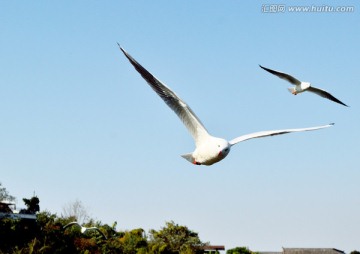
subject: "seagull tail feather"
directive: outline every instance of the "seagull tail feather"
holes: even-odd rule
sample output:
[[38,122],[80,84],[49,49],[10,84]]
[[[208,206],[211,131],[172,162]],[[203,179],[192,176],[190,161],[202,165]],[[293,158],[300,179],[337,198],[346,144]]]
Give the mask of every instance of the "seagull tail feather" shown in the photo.
[[296,87],[292,87],[288,88],[288,91],[293,94],[295,94],[296,89],[294,88]]
[[195,162],[194,161],[194,157],[193,159],[192,153],[187,153],[189,154],[185,154],[181,155],[183,158],[187,160],[191,163]]

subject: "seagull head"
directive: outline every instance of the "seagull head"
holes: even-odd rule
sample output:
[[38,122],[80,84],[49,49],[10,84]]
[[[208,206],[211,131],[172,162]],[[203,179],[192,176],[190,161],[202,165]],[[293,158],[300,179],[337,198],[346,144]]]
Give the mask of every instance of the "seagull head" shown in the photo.
[[231,146],[228,142],[228,141],[219,138],[218,140],[217,138],[215,145],[216,145],[217,155],[219,157],[222,159],[224,158],[229,154]]

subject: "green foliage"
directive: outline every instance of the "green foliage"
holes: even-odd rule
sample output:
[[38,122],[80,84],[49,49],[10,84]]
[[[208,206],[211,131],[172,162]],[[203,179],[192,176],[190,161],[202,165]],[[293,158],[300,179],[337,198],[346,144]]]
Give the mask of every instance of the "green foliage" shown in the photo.
[[356,250],[355,250],[350,253],[351,254],[360,254],[360,252]]
[[123,232],[123,233],[118,239],[122,247],[122,253],[126,254],[141,253],[146,253],[147,247],[148,245],[144,230],[140,228],[141,229],[136,229],[129,231]]
[[150,239],[149,246],[151,251],[156,254],[165,253],[167,254],[178,253],[188,254],[201,253],[203,252],[202,248],[205,244],[200,241],[198,234],[190,230],[185,226],[181,226],[172,222],[167,222],[165,227],[158,231],[150,230]]
[[37,220],[22,220],[4,219],[0,220],[0,254],[5,253],[16,254],[28,253],[37,254],[85,253],[106,254],[118,253],[131,254],[171,254],[175,253],[180,254],[191,254],[202,253],[202,247],[204,244],[199,239],[198,234],[188,229],[187,227],[178,225],[173,222],[167,222],[165,227],[158,231],[151,230],[149,239],[144,230],[140,228],[123,232],[116,230],[116,222],[112,226],[91,220],[82,225],[89,227],[96,226],[108,237],[105,239],[96,231],[81,233],[78,227],[70,227],[65,230],[62,228],[74,219],[72,217],[66,218],[58,216],[47,211],[43,211],[37,214]]
[[27,208],[24,212],[25,213],[31,214],[35,214],[35,213],[40,211],[40,207],[39,205],[40,201],[38,197],[35,196],[30,199],[23,198],[23,200]]
[[6,219],[2,219],[0,222],[0,250],[6,253],[10,253],[14,246],[16,246],[20,249],[26,247],[31,240],[35,238],[35,236],[38,231],[37,226],[35,221],[31,220],[20,220]]
[[246,247],[235,247],[237,248],[230,249],[226,251],[226,254],[256,254],[256,252],[253,252]]
[[[60,254],[64,253],[97,254],[110,254],[114,253],[133,254],[191,254],[204,253],[202,248],[205,244],[200,241],[198,234],[190,230],[185,226],[177,225],[173,221],[167,222],[165,226],[158,231],[151,230],[148,238],[144,230],[140,228],[126,231],[116,231],[117,222],[110,226],[88,218],[86,211],[80,201],[71,204],[66,211],[69,216],[58,216],[48,211],[39,212],[40,208],[39,206],[40,200],[35,196],[30,199],[22,199],[27,207],[21,212],[26,213],[36,214],[36,220],[30,219],[19,219],[25,217],[9,218],[4,218],[0,219],[0,254],[22,254],[26,253],[33,254]],[[64,229],[64,226],[73,221],[77,221],[77,218],[88,219],[82,222],[82,226],[89,227],[96,227],[107,237],[105,238],[97,230],[89,230],[82,233],[78,226],[72,226]],[[12,198],[0,184],[0,197],[8,200]]]

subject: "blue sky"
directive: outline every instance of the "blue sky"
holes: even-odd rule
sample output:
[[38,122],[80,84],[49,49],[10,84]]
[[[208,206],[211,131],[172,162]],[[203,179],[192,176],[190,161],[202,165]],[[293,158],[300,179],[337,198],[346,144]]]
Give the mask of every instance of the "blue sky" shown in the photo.
[[[18,198],[18,206],[22,206],[22,198],[36,194],[40,199],[41,209],[60,214],[64,205],[77,199],[83,202],[92,217],[110,224],[117,220],[119,230],[138,228],[158,229],[171,219],[199,233],[201,240],[225,245],[227,249],[246,245],[252,250],[279,250],[283,247],[330,247],[348,251],[359,250],[360,221],[359,148],[360,139],[359,84],[360,6],[358,1],[291,1],[285,6],[354,6],[354,11],[349,13],[299,12],[264,13],[261,8],[284,3],[273,1],[158,1],[1,1],[0,6],[0,176],[0,180],[10,193]],[[229,139],[255,131],[316,126],[334,122],[336,126],[324,130],[253,140],[237,144],[226,159],[210,167],[192,165],[179,156],[194,150],[193,140],[177,117],[148,86],[118,49],[117,42],[145,67],[175,91],[197,114],[212,135]],[[347,108],[309,93],[293,96],[286,89],[291,85],[260,69],[257,64],[289,73],[328,91],[351,107]]]

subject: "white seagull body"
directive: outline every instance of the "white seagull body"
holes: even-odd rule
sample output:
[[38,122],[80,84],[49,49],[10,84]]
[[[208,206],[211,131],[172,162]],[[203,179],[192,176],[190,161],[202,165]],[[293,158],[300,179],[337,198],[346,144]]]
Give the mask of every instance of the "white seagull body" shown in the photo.
[[101,232],[99,228],[95,227],[87,227],[81,226],[78,222],[74,221],[69,223],[63,227],[64,230],[69,227],[75,225],[79,227],[80,227],[80,229],[81,233],[85,234],[87,231],[94,230],[98,231],[106,240],[108,238],[103,234],[105,233]]
[[328,99],[340,104],[348,107],[349,106],[345,104],[326,91],[315,87],[311,86],[311,83],[307,82],[303,82],[288,74],[270,69],[259,65],[261,68],[274,75],[289,82],[295,86],[287,89],[293,94],[296,95],[305,91],[308,91],[316,94],[320,96]]
[[200,120],[186,103],[169,88],[144,68],[122,48],[119,46],[121,50],[129,61],[147,82],[151,87],[164,101],[177,115],[186,127],[194,139],[196,148],[192,153],[182,155],[182,157],[186,159],[190,162],[197,165],[211,165],[225,158],[229,153],[232,146],[238,143],[249,139],[270,136],[284,134],[292,132],[310,131],[329,127],[334,124],[308,128],[293,129],[275,130],[258,132],[241,136],[230,141],[212,136],[208,132]]

